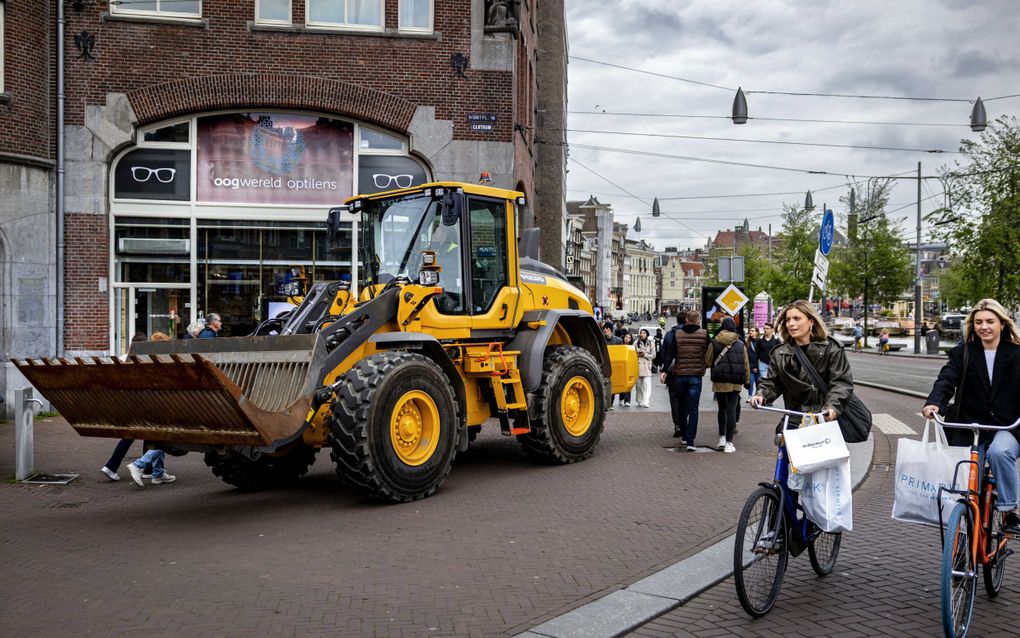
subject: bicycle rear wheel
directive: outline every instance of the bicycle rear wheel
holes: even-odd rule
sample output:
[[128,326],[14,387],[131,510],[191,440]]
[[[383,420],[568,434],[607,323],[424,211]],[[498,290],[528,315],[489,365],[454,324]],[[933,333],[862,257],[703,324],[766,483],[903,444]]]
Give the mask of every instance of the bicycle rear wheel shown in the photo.
[[997,596],[1001,587],[1005,569],[1005,561],[1008,554],[1005,543],[1000,550],[999,546],[1006,537],[1002,527],[1003,512],[994,509],[994,500],[993,502],[987,538],[986,552],[990,557],[989,562],[983,566],[983,574],[986,593],[990,599]]
[[961,638],[966,635],[970,625],[976,589],[976,567],[971,545],[973,541],[974,526],[970,506],[960,502],[953,510],[948,520],[944,542],[941,569],[940,593],[944,634],[949,638]]
[[779,492],[774,489],[762,487],[752,494],[745,503],[738,522],[734,551],[734,580],[739,601],[744,610],[753,617],[760,617],[771,609],[779,595],[788,559],[788,531]]
[[811,540],[808,547],[811,566],[818,576],[825,576],[833,571],[841,544],[841,533],[833,533],[821,531],[815,538]]

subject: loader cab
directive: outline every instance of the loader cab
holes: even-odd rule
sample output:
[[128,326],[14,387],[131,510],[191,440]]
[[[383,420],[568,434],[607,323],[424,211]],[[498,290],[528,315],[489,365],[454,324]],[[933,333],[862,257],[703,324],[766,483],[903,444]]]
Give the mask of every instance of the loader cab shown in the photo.
[[417,281],[425,252],[435,253],[439,268],[439,284],[444,293],[435,299],[435,308],[443,315],[468,317],[471,330],[498,330],[512,327],[517,293],[517,270],[510,267],[517,259],[513,228],[515,192],[468,185],[429,184],[419,188],[355,199],[349,202],[352,211],[360,214],[360,256],[364,287],[378,286],[393,280]]

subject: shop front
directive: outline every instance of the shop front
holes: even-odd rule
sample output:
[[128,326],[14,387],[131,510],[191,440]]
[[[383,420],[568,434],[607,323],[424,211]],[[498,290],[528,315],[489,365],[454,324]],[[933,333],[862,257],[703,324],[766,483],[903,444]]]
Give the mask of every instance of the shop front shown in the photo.
[[135,335],[149,337],[157,331],[182,339],[188,324],[212,311],[223,316],[223,336],[249,335],[260,322],[287,308],[295,295],[313,283],[352,276],[351,226],[335,245],[327,243],[325,226],[326,212],[356,192],[367,193],[424,183],[432,178],[424,164],[408,154],[405,138],[354,122],[312,114],[247,112],[200,115],[139,130],[138,145],[118,155],[111,169],[111,352],[124,353]]

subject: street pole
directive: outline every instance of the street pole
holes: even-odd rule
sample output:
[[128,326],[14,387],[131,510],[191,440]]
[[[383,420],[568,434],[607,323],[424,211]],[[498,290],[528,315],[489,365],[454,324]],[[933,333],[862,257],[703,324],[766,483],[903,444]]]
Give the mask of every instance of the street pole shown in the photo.
[[916,263],[914,329],[914,354],[921,354],[921,338],[920,329],[923,320],[922,297],[921,284],[922,280],[921,261],[921,229],[922,215],[921,211],[922,187],[921,162],[918,162],[917,175],[917,209],[916,232]]

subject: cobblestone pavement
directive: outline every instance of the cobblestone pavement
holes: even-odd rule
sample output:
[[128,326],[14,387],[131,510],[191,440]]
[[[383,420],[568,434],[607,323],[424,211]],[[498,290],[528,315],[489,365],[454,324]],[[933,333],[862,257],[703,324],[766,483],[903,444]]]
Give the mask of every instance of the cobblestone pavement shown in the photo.
[[[115,441],[78,437],[61,418],[36,421],[35,466],[38,471],[82,473],[69,487],[0,483],[0,562],[0,636],[124,635],[130,632],[163,635],[493,636],[518,633],[641,578],[694,553],[731,533],[744,495],[772,471],[772,417],[744,412],[735,454],[674,452],[669,417],[654,409],[618,409],[609,413],[605,435],[594,457],[573,466],[548,466],[530,462],[515,442],[487,427],[468,453],[459,455],[450,477],[435,496],[416,503],[386,506],[361,501],[342,488],[324,451],[307,477],[294,489],[254,494],[238,492],[215,478],[196,454],[168,459],[168,470],[179,478],[174,484],[140,487],[131,484],[124,466],[120,483],[110,483],[99,472]],[[0,424],[0,477],[13,478],[13,424]],[[706,412],[698,443],[715,443],[715,413]],[[665,388],[656,384],[657,402],[665,406]]]
[[[820,580],[811,569],[806,553],[790,560],[779,601],[768,615],[754,621],[743,612],[737,599],[732,577],[682,606],[631,632],[631,637],[688,636],[808,637],[905,636],[927,637],[942,635],[939,596],[940,539],[938,529],[891,521],[896,440],[877,429],[873,471],[854,495],[854,532],[845,533],[835,572]],[[1020,564],[1015,557],[1009,562],[1000,595],[994,600],[988,600],[979,577],[971,636],[1017,636],[1020,611]],[[892,399],[893,395],[866,391],[860,393],[874,412],[888,412],[919,430],[919,419],[911,411],[920,407],[919,401],[906,398]]]

